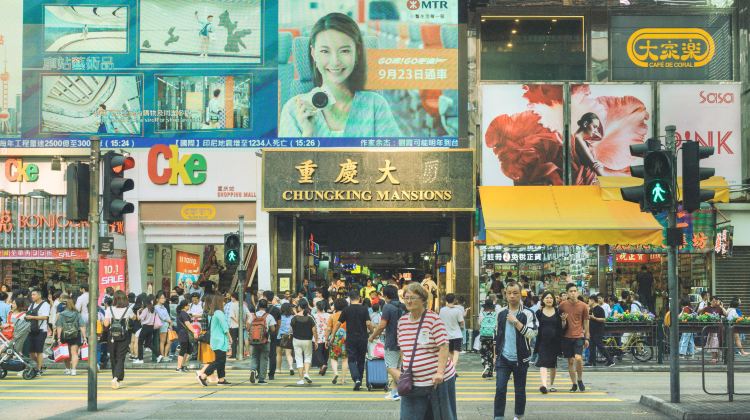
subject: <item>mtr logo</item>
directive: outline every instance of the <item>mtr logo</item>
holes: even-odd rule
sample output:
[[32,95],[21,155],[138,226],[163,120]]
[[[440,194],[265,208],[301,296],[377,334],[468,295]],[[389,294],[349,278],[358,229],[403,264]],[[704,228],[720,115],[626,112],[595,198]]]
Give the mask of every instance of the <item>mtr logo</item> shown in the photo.
[[[207,177],[207,163],[205,157],[200,154],[185,154],[181,156],[177,145],[169,145],[159,144],[152,147],[149,152],[147,165],[148,175],[153,183],[159,185],[177,185],[180,178],[184,185],[199,185],[205,182]],[[160,170],[160,161],[163,164]],[[166,162],[166,167],[163,166]]]
[[6,160],[5,165],[5,177],[11,182],[36,182],[39,177],[39,169],[38,165],[31,163],[24,164],[22,159],[11,158]]
[[448,9],[448,1],[440,0],[421,0],[407,0],[407,8],[413,11],[421,9]]

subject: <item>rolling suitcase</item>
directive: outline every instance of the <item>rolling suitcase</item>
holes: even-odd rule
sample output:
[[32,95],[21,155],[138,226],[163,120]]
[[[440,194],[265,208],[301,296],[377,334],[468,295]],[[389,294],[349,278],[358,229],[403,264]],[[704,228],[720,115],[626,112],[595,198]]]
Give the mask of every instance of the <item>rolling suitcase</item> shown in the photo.
[[371,359],[366,361],[366,386],[369,392],[373,389],[382,389],[387,390],[388,386],[388,375],[384,359]]

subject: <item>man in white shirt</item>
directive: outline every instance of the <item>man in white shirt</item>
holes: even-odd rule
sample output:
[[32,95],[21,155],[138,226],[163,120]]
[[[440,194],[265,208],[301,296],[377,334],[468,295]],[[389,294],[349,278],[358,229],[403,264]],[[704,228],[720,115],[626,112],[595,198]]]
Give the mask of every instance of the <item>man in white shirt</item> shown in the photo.
[[609,304],[605,302],[604,298],[602,294],[599,294],[597,297],[598,304],[600,305],[605,312],[605,318],[609,318],[611,314],[612,310]]
[[709,293],[706,291],[702,291],[700,295],[701,296],[701,300],[698,306],[698,308],[697,312],[701,311],[708,306],[709,306]]
[[[238,341],[240,336],[239,319],[240,315],[239,308],[240,305],[238,292],[232,292],[230,296],[230,301],[227,306],[225,312],[228,316],[229,331],[233,340],[231,346],[233,358],[237,358]],[[246,305],[243,305],[245,315],[245,320],[250,319],[250,312]]]
[[48,321],[50,313],[50,305],[42,299],[40,291],[34,290],[31,294],[32,303],[29,307],[25,319],[32,323],[31,330],[28,337],[29,343],[29,351],[31,359],[35,361],[37,371],[41,372],[43,364],[43,354],[45,341],[47,336],[48,326]]
[[463,335],[462,330],[464,327],[464,308],[456,305],[455,304],[456,296],[452,293],[445,295],[446,306],[441,309],[439,315],[446,327],[447,337],[449,341],[449,350],[453,359],[453,365],[457,366],[462,346]]
[[76,301],[76,305],[75,309],[79,312],[83,321],[86,326],[88,326],[89,315],[88,312],[89,295],[88,290],[89,288],[87,284],[82,284],[79,289],[81,294]]
[[189,308],[188,312],[195,321],[201,318],[203,314],[203,307],[200,301],[200,296],[196,293],[191,295],[192,301]]

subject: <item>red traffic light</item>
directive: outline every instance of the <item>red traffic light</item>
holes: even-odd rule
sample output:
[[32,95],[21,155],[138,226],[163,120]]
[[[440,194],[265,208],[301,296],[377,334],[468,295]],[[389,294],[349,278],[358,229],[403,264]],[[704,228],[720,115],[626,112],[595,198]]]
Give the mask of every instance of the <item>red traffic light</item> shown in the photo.
[[120,155],[113,155],[111,162],[112,162],[111,167],[113,172],[119,174],[127,170],[131,169],[135,167],[135,161],[133,157],[126,156]]

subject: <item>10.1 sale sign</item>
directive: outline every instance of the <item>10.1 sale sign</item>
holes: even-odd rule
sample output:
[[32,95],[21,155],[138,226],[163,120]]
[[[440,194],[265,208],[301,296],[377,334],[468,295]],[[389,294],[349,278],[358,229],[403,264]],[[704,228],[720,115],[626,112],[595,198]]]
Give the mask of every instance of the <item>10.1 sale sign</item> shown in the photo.
[[102,258],[99,262],[99,304],[101,304],[107,287],[111,287],[115,290],[121,290],[126,291],[125,270],[125,259],[121,258]]

